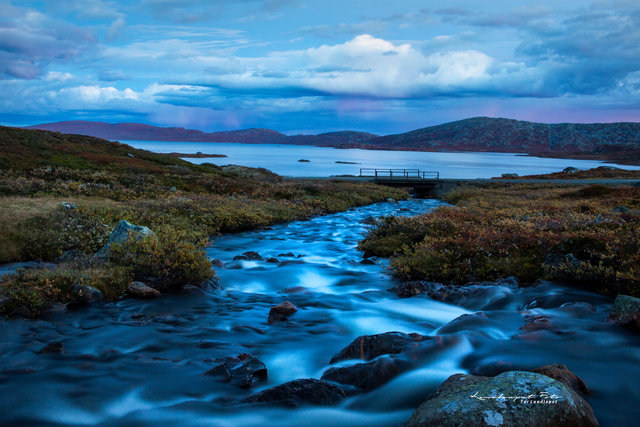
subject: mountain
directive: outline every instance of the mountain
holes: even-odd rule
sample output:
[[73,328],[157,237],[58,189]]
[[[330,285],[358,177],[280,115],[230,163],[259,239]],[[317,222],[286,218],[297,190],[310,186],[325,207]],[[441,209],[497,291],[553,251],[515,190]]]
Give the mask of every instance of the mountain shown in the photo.
[[227,142],[289,144],[329,146],[345,143],[358,143],[379,137],[376,135],[364,132],[348,131],[325,133],[317,135],[302,135],[288,136],[273,130],[256,128],[241,130],[209,133],[197,130],[192,130],[179,127],[159,127],[136,123],[121,123],[115,124],[85,121],[65,121],[60,122],[41,124],[28,127],[28,129],[34,129],[45,130],[67,134],[78,134],[113,140],[177,141],[186,142]]
[[207,133],[202,131],[187,129],[179,127],[160,127],[136,123],[123,123],[113,124],[100,122],[82,121],[65,121],[60,122],[41,124],[28,127],[28,129],[36,129],[52,131],[67,134],[78,134],[113,140],[170,141],[193,142],[233,142],[256,143],[279,143],[287,139],[287,136],[276,131],[265,129],[252,129],[224,132]]
[[316,135],[296,135],[290,136],[268,129],[252,129],[211,133],[174,127],[168,128],[132,123],[111,124],[98,122],[72,121],[36,125],[30,128],[87,135],[116,140],[141,140],[203,142],[230,142],[288,144],[387,150],[424,151],[467,151],[520,153],[540,156],[613,160],[622,163],[640,163],[640,123],[563,124],[546,124],[500,118],[477,117],[424,128],[405,133],[381,136],[363,132],[347,131],[323,133]]
[[580,124],[565,123],[561,124],[546,124],[498,118],[478,117],[420,129],[405,133],[380,137],[368,143],[373,146],[393,148],[428,150],[484,151],[549,154],[556,153],[584,153],[593,152],[609,147],[640,148],[640,123]]

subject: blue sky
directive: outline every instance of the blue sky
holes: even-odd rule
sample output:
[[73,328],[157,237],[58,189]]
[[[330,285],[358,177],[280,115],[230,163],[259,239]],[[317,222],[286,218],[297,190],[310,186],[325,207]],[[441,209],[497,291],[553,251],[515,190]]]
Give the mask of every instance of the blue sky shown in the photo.
[[264,126],[290,134],[350,129],[384,133],[399,132],[473,116],[505,117],[542,122],[589,122],[640,121],[640,3],[636,0],[437,1],[319,0],[94,0],[72,1],[46,0],[0,0],[0,124],[21,125],[77,119],[113,122],[137,122],[215,131]]

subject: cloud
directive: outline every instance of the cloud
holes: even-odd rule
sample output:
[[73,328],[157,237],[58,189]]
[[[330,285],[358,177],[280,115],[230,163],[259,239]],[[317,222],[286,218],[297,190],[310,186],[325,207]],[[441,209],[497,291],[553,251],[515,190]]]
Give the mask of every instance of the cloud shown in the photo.
[[292,34],[295,36],[305,36],[309,35],[320,38],[333,39],[343,38],[345,35],[350,36],[366,33],[373,33],[380,34],[384,32],[388,24],[381,20],[368,20],[368,21],[352,23],[342,23],[331,25],[326,25],[304,26]]
[[95,42],[91,32],[68,23],[52,19],[35,10],[4,5],[0,11],[7,13],[11,20],[0,19],[0,78],[34,79],[40,76],[43,72],[44,67],[53,62],[63,62],[79,55]]
[[72,74],[64,72],[65,73],[61,72],[51,71],[47,73],[45,80],[48,82],[65,82],[74,78]]
[[206,0],[143,0],[138,7],[142,13],[150,13],[158,19],[166,22],[183,23],[193,23],[214,21],[219,20],[233,9],[242,8],[243,12],[243,21],[250,21],[262,18],[267,19],[271,17],[270,15],[286,7],[297,3],[297,0],[230,0],[226,1],[220,0],[216,1]]

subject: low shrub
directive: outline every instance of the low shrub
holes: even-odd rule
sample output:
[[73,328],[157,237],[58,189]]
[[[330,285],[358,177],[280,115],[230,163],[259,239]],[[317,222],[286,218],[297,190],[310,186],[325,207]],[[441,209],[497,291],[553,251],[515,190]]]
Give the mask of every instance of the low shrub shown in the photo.
[[[390,268],[400,278],[412,280],[429,280],[460,284],[476,281],[493,280],[512,275],[529,284],[540,278],[555,280],[609,294],[625,293],[640,296],[640,215],[640,189],[630,187],[586,186],[579,188],[555,185],[495,184],[464,187],[449,193],[445,199],[456,204],[454,208],[439,208],[429,214],[410,218],[384,218],[375,222],[364,239],[359,245],[360,249],[375,255],[392,257]],[[571,255],[577,262],[549,264],[545,262],[549,254]],[[616,206],[626,206],[628,210],[616,210]]]

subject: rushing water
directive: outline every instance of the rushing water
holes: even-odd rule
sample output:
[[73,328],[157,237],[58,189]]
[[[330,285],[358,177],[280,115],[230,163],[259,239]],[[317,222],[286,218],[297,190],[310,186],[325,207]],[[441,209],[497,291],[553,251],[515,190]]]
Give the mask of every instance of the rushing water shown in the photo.
[[[606,164],[601,161],[557,159],[532,157],[509,153],[443,152],[419,152],[348,149],[337,149],[325,147],[262,144],[166,142],[143,141],[123,141],[133,147],[161,153],[177,152],[188,153],[222,154],[229,156],[224,158],[190,158],[185,160],[197,163],[209,162],[218,165],[234,164],[253,167],[263,167],[281,175],[297,177],[325,177],[333,175],[359,175],[359,168],[413,168],[430,171],[439,171],[441,178],[489,178],[499,176],[503,173],[516,173],[520,175],[541,174],[560,171],[569,166],[585,169],[593,168]],[[627,169],[640,169],[636,166],[615,166]],[[309,162],[297,162],[301,159],[309,160]],[[335,162],[349,162],[354,164],[337,163]]]
[[[547,363],[563,363],[584,379],[594,393],[588,398],[603,425],[635,425],[640,397],[640,337],[605,322],[612,300],[594,294],[550,284],[521,289],[498,287],[460,307],[439,303],[425,296],[401,299],[386,290],[397,283],[385,273],[383,261],[365,266],[355,246],[367,227],[362,223],[368,216],[421,213],[438,205],[436,200],[413,200],[396,203],[382,203],[268,229],[222,236],[208,250],[209,257],[222,260],[227,268],[217,270],[222,290],[187,289],[183,292],[148,301],[132,299],[49,315],[41,320],[0,320],[0,425],[190,425],[245,426],[269,425],[342,426],[402,425],[425,397],[450,375],[459,372],[490,372],[493,365],[506,363],[516,369],[530,369]],[[372,392],[351,396],[335,407],[304,407],[295,409],[240,405],[236,401],[252,392],[298,378],[319,378],[328,367],[330,358],[359,335],[390,331],[449,336],[449,344],[418,361],[411,370]],[[214,365],[213,359],[249,352],[267,364],[268,381],[249,392],[202,374]],[[288,299],[300,309],[287,322],[267,325],[269,308]],[[234,256],[253,249],[266,258],[293,251],[295,262],[232,261]],[[525,316],[547,315],[554,328],[522,333]],[[460,315],[483,311],[488,317],[442,328]],[[37,354],[44,345],[56,341],[63,343],[65,354]],[[303,286],[294,293],[287,289]]]

